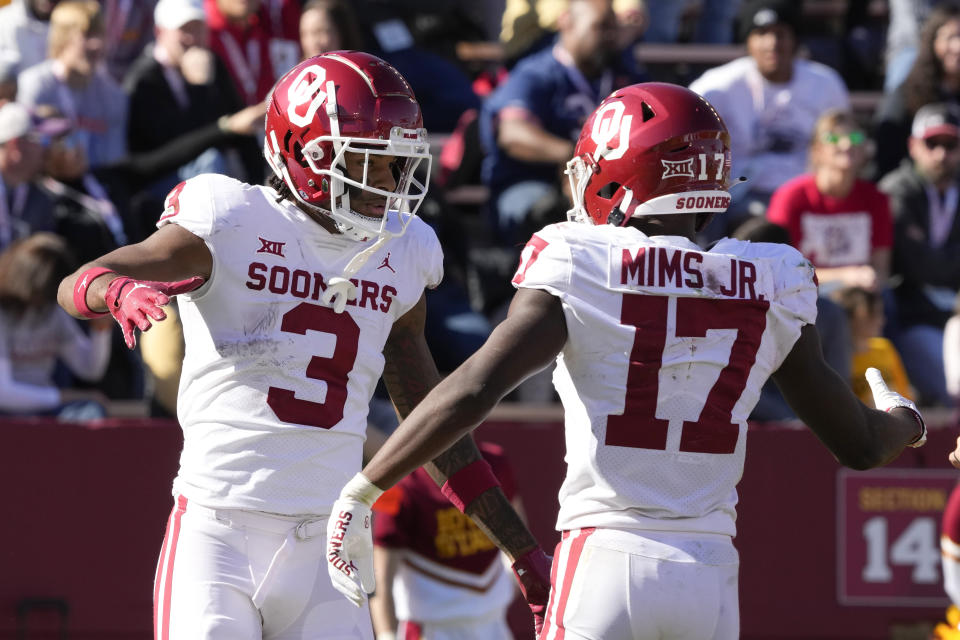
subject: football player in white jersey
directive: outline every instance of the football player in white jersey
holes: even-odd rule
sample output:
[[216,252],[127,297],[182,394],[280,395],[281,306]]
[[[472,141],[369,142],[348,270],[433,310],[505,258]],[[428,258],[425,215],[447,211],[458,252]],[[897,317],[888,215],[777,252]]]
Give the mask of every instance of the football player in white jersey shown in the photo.
[[[264,155],[275,175],[271,188],[244,184],[222,175],[201,175],[178,185],[169,195],[156,232],[139,244],[123,247],[88,264],[60,284],[59,303],[76,317],[115,316],[131,349],[135,346],[135,331],[165,317],[162,307],[178,293],[186,346],[177,407],[185,441],[173,490],[175,499],[157,569],[154,597],[156,639],[373,638],[366,597],[358,597],[354,607],[336,593],[324,567],[326,525],[338,491],[360,466],[368,403],[381,374],[400,415],[404,417],[440,378],[424,340],[424,288],[437,286],[442,276],[442,252],[434,232],[414,215],[427,190],[414,171],[430,159],[419,107],[406,80],[381,59],[359,52],[333,52],[303,61],[277,82],[268,101]],[[545,606],[549,585],[545,557],[498,487],[481,497],[460,496],[480,521],[488,512],[507,525],[497,524],[497,534],[542,588],[533,595]],[[465,439],[427,467],[438,482],[466,464],[482,460],[472,440]]]
[[843,464],[861,470],[891,461],[906,445],[919,446],[926,439],[923,420],[911,402],[888,390],[878,374],[871,382],[879,411],[864,406],[822,357],[815,325],[816,279],[811,265],[792,247],[725,239],[707,252],[693,242],[696,232],[729,204],[730,139],[722,120],[706,100],[681,86],[652,83],[629,86],[608,96],[585,123],[568,168],[574,201],[568,222],[550,225],[531,236],[513,281],[517,290],[508,315],[480,350],[435,388],[402,424],[361,473],[346,486],[334,509],[352,516],[339,536],[344,546],[364,553],[348,557],[362,569],[371,561],[357,523],[378,493],[478,425],[499,400],[522,380],[556,360],[554,383],[564,405],[567,473],[559,494],[561,541],[553,558],[552,589],[540,639],[729,639],[738,638],[738,556],[734,547],[736,490],[744,462],[748,416],[765,381],[772,375],[794,410]]

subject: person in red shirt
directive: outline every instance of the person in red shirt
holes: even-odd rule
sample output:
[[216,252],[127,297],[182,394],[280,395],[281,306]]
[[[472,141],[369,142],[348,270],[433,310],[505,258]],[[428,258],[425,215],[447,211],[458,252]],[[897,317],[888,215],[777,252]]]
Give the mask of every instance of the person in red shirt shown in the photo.
[[816,268],[822,293],[845,286],[859,286],[871,290],[882,289],[889,275],[893,232],[893,226],[888,199],[873,183],[858,177],[868,158],[868,140],[851,113],[835,110],[826,112],[817,122],[810,150],[811,171],[787,182],[774,192],[767,213],[767,219],[788,229],[792,243]]
[[299,29],[300,5],[294,0],[203,0],[210,34],[210,47],[225,63],[241,96],[248,106],[263,100],[278,78],[300,61]]
[[[420,467],[383,495],[373,507],[374,565],[379,588],[369,603],[376,637],[412,639],[511,640],[512,636],[506,621],[507,610],[517,592],[500,551],[471,519],[454,506],[424,469]],[[478,442],[478,447],[500,482],[505,494],[520,512],[513,471],[502,448],[490,442]]]

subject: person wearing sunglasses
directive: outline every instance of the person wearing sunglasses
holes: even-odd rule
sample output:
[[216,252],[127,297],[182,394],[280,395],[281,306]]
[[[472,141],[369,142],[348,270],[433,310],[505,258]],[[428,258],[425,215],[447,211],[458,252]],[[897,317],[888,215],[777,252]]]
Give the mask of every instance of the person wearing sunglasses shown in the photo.
[[952,313],[956,296],[960,286],[960,218],[957,214],[960,196],[960,108],[951,103],[933,103],[921,107],[914,117],[908,142],[909,158],[882,179],[879,185],[889,196],[895,226],[892,270],[897,286],[892,290],[896,308],[894,313],[888,312],[896,331],[893,337],[910,379],[916,388],[921,402],[926,405],[953,406],[945,383],[943,345],[944,327]]
[[847,286],[858,286],[877,292],[885,286],[889,274],[893,236],[893,225],[887,196],[879,191],[873,183],[859,177],[870,156],[872,144],[849,111],[831,110],[824,113],[815,124],[809,150],[809,172],[787,182],[774,193],[766,215],[768,220],[788,229],[792,243],[816,266],[821,296]]

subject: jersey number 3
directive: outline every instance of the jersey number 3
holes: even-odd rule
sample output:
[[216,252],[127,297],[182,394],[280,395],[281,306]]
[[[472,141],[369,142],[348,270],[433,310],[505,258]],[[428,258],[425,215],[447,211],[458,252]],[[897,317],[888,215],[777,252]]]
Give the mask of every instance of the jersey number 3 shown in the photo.
[[[739,434],[739,426],[731,422],[733,408],[745,389],[749,373],[754,363],[764,329],[769,302],[764,300],[689,298],[676,298],[676,337],[703,338],[709,329],[737,329],[737,334],[730,351],[728,362],[707,395],[702,411],[695,421],[683,421],[679,450],[687,452],[726,454],[735,450]],[[605,445],[663,450],[666,446],[669,421],[656,417],[659,389],[659,373],[662,367],[667,338],[668,297],[639,294],[624,294],[620,323],[636,328],[627,377],[624,412],[620,415],[608,415]]]
[[336,313],[330,308],[304,302],[284,314],[281,321],[281,331],[304,335],[310,330],[331,334],[335,337],[335,346],[330,357],[312,356],[306,370],[306,377],[326,382],[327,390],[325,399],[322,403],[296,398],[294,391],[273,387],[268,388],[267,403],[279,419],[286,422],[328,429],[342,421],[347,397],[348,376],[355,363],[358,350],[360,330],[354,319],[347,313]]

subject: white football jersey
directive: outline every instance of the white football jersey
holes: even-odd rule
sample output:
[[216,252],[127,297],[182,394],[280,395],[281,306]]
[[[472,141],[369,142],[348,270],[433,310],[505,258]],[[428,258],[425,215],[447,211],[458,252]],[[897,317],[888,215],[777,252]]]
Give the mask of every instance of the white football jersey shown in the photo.
[[173,490],[206,507],[244,508],[288,515],[328,513],[341,488],[360,467],[368,405],[385,363],[382,351],[395,320],[413,307],[427,287],[435,287],[442,279],[442,252],[433,230],[419,219],[413,219],[404,235],[386,242],[352,277],[359,295],[339,315],[320,300],[327,279],[341,275],[350,258],[373,241],[358,242],[327,232],[288,201],[276,202],[276,191],[212,174],[192,178],[171,191],[158,226],[175,223],[204,239],[213,256],[212,275],[200,290],[178,297],[186,347],[178,398],[178,418],[184,433],[184,446]]
[[647,236],[634,228],[561,222],[538,231],[525,246],[513,286],[544,289],[562,300],[569,336],[558,359],[553,381],[564,405],[567,474],[560,491],[559,530],[600,527],[735,534],[736,485],[742,475],[748,415],[757,401],[762,386],[783,361],[800,335],[801,326],[815,322],[817,293],[813,266],[790,246],[722,239],[709,253],[683,237]]

